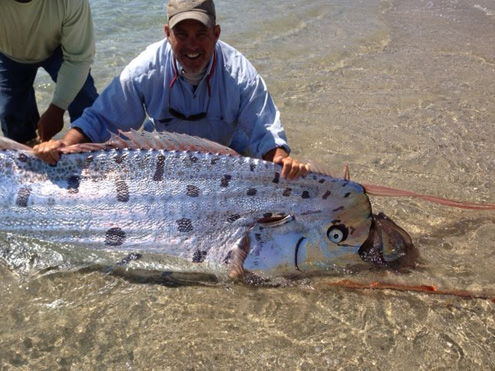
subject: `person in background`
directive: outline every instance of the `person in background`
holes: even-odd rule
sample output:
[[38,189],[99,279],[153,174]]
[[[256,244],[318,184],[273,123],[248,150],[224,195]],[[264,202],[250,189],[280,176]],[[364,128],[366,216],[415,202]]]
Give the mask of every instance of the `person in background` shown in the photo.
[[[0,119],[2,131],[5,136],[18,142],[27,143],[34,140],[47,141],[63,129],[64,122],[63,118],[65,111],[69,111],[71,122],[81,116],[84,109],[92,105],[98,95],[89,71],[95,54],[95,46],[92,19],[88,0],[0,0]],[[57,84],[50,105],[40,118],[33,85],[39,67],[43,67]]]
[[219,40],[221,29],[216,23],[216,14],[213,0],[170,0],[167,5],[168,22],[165,26],[166,39],[153,44],[127,65],[121,74],[110,83],[91,107],[86,110],[81,118],[72,123],[72,127],[62,139],[41,144],[33,148],[39,157],[53,165],[60,157],[60,147],[86,142],[103,142],[109,139],[111,134],[141,127],[145,123],[145,130],[171,131],[205,138],[230,147],[249,156],[271,161],[283,165],[282,176],[290,180],[309,173],[309,166],[301,163],[289,156],[290,151],[280,119],[280,113],[273,101],[263,80],[249,61],[234,48]]

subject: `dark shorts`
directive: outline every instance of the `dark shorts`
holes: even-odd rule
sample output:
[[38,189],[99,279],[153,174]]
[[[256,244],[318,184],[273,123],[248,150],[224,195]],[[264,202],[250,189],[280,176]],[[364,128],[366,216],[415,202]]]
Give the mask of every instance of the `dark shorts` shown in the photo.
[[[40,117],[36,102],[35,92],[33,85],[38,70],[41,66],[51,77],[53,81],[57,81],[58,72],[64,59],[60,46],[49,58],[42,62],[30,64],[21,63],[14,61],[0,53],[0,121],[3,135],[11,139],[23,143],[36,138],[37,123]],[[84,109],[92,105],[98,95],[90,72],[85,84],[68,108],[71,122],[81,116]]]

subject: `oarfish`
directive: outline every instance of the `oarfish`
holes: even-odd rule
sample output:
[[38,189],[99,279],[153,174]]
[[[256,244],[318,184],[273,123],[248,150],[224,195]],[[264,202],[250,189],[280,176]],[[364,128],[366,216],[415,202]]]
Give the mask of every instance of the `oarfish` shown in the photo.
[[0,137],[0,233],[63,244],[75,249],[121,251],[125,253],[162,254],[177,257],[191,266],[209,271],[225,272],[232,276],[241,276],[246,272],[265,275],[284,275],[298,272],[320,272],[357,264],[375,264],[388,266],[402,263],[413,264],[417,254],[408,234],[383,214],[373,214],[370,201],[362,185],[344,178],[337,178],[315,171],[295,181],[286,181],[281,175],[280,165],[257,159],[240,156],[231,149],[206,140],[173,133],[146,133],[130,132],[115,136],[104,144],[82,144],[63,148],[61,158],[55,166],[50,166],[35,156],[30,148]]

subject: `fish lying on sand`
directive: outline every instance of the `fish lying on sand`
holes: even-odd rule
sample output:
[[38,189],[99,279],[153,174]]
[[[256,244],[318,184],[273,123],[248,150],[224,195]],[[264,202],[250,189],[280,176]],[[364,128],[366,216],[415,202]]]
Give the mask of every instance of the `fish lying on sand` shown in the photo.
[[[61,158],[54,167],[34,156],[30,148],[0,137],[0,233],[25,236],[39,240],[64,244],[79,249],[161,254],[178,257],[196,267],[201,266],[206,270],[223,271],[236,278],[247,272],[266,275],[284,275],[296,272],[321,272],[340,266],[359,264],[375,264],[385,266],[414,265],[418,255],[408,234],[383,214],[373,214],[364,186],[349,180],[314,172],[296,181],[287,181],[280,176],[281,167],[270,162],[241,156],[228,148],[206,140],[180,134],[128,132],[112,138],[104,144],[82,144],[64,148]],[[371,189],[380,194],[380,189]]]

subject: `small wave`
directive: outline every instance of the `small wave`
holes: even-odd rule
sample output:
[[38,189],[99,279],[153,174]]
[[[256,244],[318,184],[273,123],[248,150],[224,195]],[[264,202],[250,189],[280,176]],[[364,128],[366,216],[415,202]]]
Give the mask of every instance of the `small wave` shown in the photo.
[[476,9],[480,10],[487,16],[493,19],[495,19],[495,11],[490,10],[485,7],[484,7],[480,5],[474,5],[473,7]]

